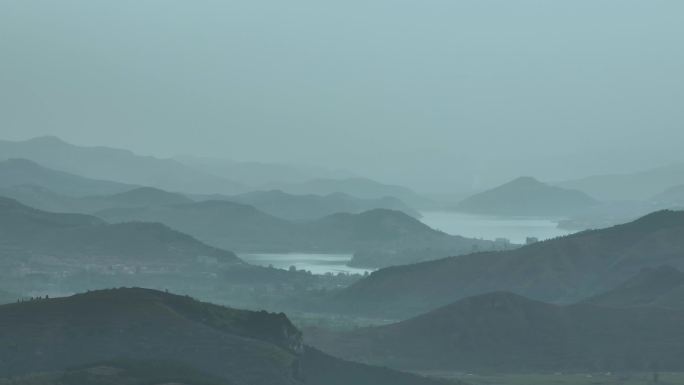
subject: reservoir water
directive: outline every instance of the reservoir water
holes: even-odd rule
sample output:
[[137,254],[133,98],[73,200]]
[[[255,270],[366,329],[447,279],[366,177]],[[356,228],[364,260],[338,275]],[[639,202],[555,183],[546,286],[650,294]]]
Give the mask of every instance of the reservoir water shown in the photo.
[[287,269],[294,265],[299,270],[305,270],[310,271],[314,274],[322,274],[331,273],[336,274],[340,273],[357,274],[363,274],[373,270],[349,267],[345,265],[352,258],[352,254],[324,254],[302,253],[267,253],[262,254],[242,254],[238,256],[243,260],[254,265],[267,266],[271,265],[276,268]]
[[[569,231],[558,229],[555,221],[547,219],[523,218],[506,218],[465,214],[455,212],[437,211],[423,212],[421,221],[431,227],[453,235],[461,235],[467,237],[487,239],[506,238],[514,243],[523,244],[527,237],[536,237],[541,240],[569,234]],[[363,274],[372,270],[348,267],[346,263],[352,258],[352,254],[289,253],[251,253],[238,255],[242,259],[251,264],[263,266],[271,266],[282,269],[289,269],[292,265],[298,270],[306,270],[316,274],[332,273]]]
[[550,219],[528,218],[517,218],[476,215],[447,211],[430,211],[422,213],[421,221],[431,227],[453,235],[492,240],[499,238],[508,238],[512,243],[524,244],[527,237],[537,237],[539,241],[569,234],[571,231],[559,229],[556,221]]

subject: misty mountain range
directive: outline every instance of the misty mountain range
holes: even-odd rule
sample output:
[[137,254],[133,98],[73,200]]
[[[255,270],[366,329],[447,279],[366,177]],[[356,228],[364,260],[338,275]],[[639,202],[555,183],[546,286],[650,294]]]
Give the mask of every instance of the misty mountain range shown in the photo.
[[[402,262],[413,262],[469,252],[475,249],[493,249],[493,242],[448,235],[431,229],[405,213],[416,216],[420,214],[396,198],[362,199],[339,193],[324,196],[287,194],[279,191],[247,193],[235,196],[221,196],[221,200],[195,201],[187,196],[150,187],[133,188],[127,191],[106,195],[101,194],[104,190],[117,191],[131,186],[95,180],[45,168],[32,161],[19,159],[11,159],[0,163],[0,174],[3,178],[0,194],[44,210],[60,212],[76,212],[92,214],[111,222],[158,222],[191,235],[211,245],[239,252],[364,252],[365,256],[383,254],[383,261],[372,261],[376,257],[365,258],[364,266],[379,267],[395,263],[379,250],[393,250],[403,253]],[[420,250],[431,250],[426,254]]]
[[77,212],[91,213],[109,208],[124,207],[140,207],[187,203],[208,200],[222,200],[252,205],[267,213],[289,220],[298,221],[315,219],[340,212],[358,213],[375,208],[384,208],[402,211],[417,218],[421,214],[394,197],[371,199],[357,198],[341,192],[323,196],[311,194],[305,195],[288,194],[278,190],[266,191],[256,191],[233,196],[221,195],[189,195],[168,192],[154,187],[144,187],[91,179],[59,171],[53,170],[26,159],[10,159],[5,161],[0,161],[0,175],[2,179],[0,186],[1,195],[13,198],[35,207],[50,211]]
[[208,246],[189,236],[173,230],[159,223],[132,222],[117,224],[109,224],[97,217],[82,214],[56,213],[45,212],[22,205],[13,200],[0,197],[0,246],[0,253],[4,259],[17,258],[25,254],[27,259],[41,256],[64,259],[75,258],[92,262],[99,258],[103,264],[113,264],[119,259],[135,262],[179,263],[190,264],[196,263],[199,256],[211,257],[222,263],[239,263],[238,259],[233,253]]
[[[37,183],[29,178],[20,184],[35,184],[66,195],[96,195],[126,191],[135,186],[148,186],[170,191],[197,195],[199,200],[224,198],[253,205],[270,214],[292,220],[311,219],[338,211],[357,212],[372,208],[399,209],[416,217],[416,209],[454,208],[458,211],[497,216],[537,216],[554,218],[565,217],[561,226],[574,229],[597,228],[635,219],[657,209],[682,207],[682,200],[676,187],[684,182],[681,166],[674,165],[622,176],[618,175],[594,176],[580,180],[555,183],[543,183],[529,177],[520,178],[492,189],[473,194],[454,206],[449,199],[439,202],[401,186],[386,184],[340,172],[331,172],[321,169],[308,169],[285,165],[227,161],[186,156],[173,159],[162,159],[134,154],[130,151],[103,147],[84,147],[72,145],[54,137],[40,137],[24,141],[0,141],[0,159],[25,159],[70,174],[97,180],[103,183],[80,185],[74,181],[70,192],[55,184]],[[297,210],[296,198],[282,194],[281,200],[288,199],[288,210],[273,206],[276,196],[268,204],[254,193],[260,190],[262,195],[271,190],[291,195],[314,195],[327,196],[327,209],[315,209],[321,202],[307,202],[307,209]],[[600,186],[619,186],[613,190],[635,192],[630,196],[611,193]],[[350,206],[340,193],[368,201],[355,203],[356,207]]]
[[0,1],[0,385],[684,385],[684,98],[683,1],[395,1],[349,2],[217,1]]
[[[317,186],[303,194],[274,190],[234,194],[168,190],[139,183],[96,179],[46,167],[33,160],[13,158],[0,162],[0,260],[5,274],[0,303],[41,291],[65,293],[115,286],[143,286],[171,289],[249,306],[368,319],[393,320],[383,325],[342,330],[308,327],[298,330],[284,314],[256,313],[225,308],[158,291],[137,288],[97,291],[59,299],[35,298],[0,307],[0,324],[9,331],[0,345],[0,372],[5,376],[37,375],[36,380],[86,381],[136,381],[148,378],[224,384],[438,384],[443,382],[395,371],[458,371],[489,370],[494,372],[648,370],[655,364],[666,370],[684,370],[677,358],[684,352],[684,338],[678,327],[683,317],[683,292],[684,218],[682,211],[658,211],[619,226],[582,232],[521,247],[442,233],[420,222],[420,212],[396,196],[378,196],[380,189],[356,190],[357,197],[341,191],[319,196],[328,188],[348,186],[347,182],[298,182],[298,186]],[[608,207],[580,191],[561,188],[526,177],[465,199],[455,209],[471,213],[507,216],[574,216]],[[287,252],[354,253],[351,265],[381,269],[366,277],[318,276],[301,271],[252,266],[239,259],[235,252]],[[671,188],[662,200],[676,201],[677,188]],[[62,325],[55,329],[44,325],[47,319]],[[67,327],[72,339],[62,340]],[[32,358],[37,348],[42,352],[39,359]]]
[[[2,235],[0,252],[6,272],[30,271],[36,278],[10,278],[0,296],[7,303],[29,287],[66,291],[93,287],[93,282],[133,285],[148,284],[216,296],[230,292],[238,303],[262,302],[291,309],[398,319],[397,323],[344,333],[306,327],[307,340],[325,351],[344,358],[406,370],[488,370],[507,371],[583,370],[647,367],[652,360],[675,371],[680,368],[669,357],[679,355],[678,344],[668,348],[657,332],[667,331],[668,340],[675,337],[683,297],[681,272],[684,247],[679,240],[684,226],[681,211],[660,211],[620,226],[583,232],[522,247],[445,234],[420,223],[418,207],[427,207],[432,203],[409,190],[362,179],[312,179],[283,183],[280,190],[236,192],[247,187],[225,189],[227,178],[163,160],[140,157],[129,152],[99,148],[81,149],[50,137],[22,143],[11,155],[34,155],[31,159],[10,157],[0,163],[0,202]],[[671,187],[641,206],[617,202],[600,202],[581,191],[557,187],[526,176],[462,200],[454,209],[468,213],[502,216],[564,217],[577,221],[588,213],[642,211],[678,203],[679,187]],[[252,266],[240,260],[234,252],[285,252],[354,253],[350,265],[380,269],[368,277],[329,282],[305,273]],[[296,353],[281,353],[301,363],[264,373],[279,384],[304,382],[302,361],[311,360],[310,377],[333,384],[321,368],[339,367],[343,363],[310,347]],[[134,163],[139,175],[127,178],[105,173],[115,181],[104,179],[66,162],[42,166],[49,158],[26,149],[58,147],[55,157],[88,154],[95,169],[119,158],[120,171]],[[354,364],[343,364],[355,369],[347,375],[414,382],[424,380]],[[117,361],[115,351],[97,359],[120,368],[157,358],[175,361],[180,357],[162,357],[158,350],[132,358],[134,364]],[[249,374],[217,372],[204,362],[182,359],[191,369],[183,375],[229,377]],[[39,371],[61,370],[61,376],[86,376],[48,354],[52,367],[39,367]],[[607,324],[623,318],[635,319],[599,339],[592,337]],[[166,170],[167,180],[143,178],[146,167]],[[178,185],[189,171],[203,180],[190,189]],[[264,368],[273,353],[259,354],[247,366]],[[638,351],[621,343],[629,335],[638,335]],[[128,306],[139,299],[123,294],[117,302]],[[19,355],[13,362],[35,368]],[[92,345],[107,346],[111,343],[97,339]],[[593,354],[579,354],[590,344]],[[203,284],[180,284],[203,278]],[[161,339],[145,349],[158,349]],[[517,360],[504,360],[516,351]],[[258,284],[265,292],[253,294]]]
[[[317,177],[303,180],[287,180],[278,185],[278,179],[249,186],[246,181],[232,180],[223,174],[235,178],[248,173],[253,164],[231,163],[231,167],[217,175],[210,173],[206,169],[216,171],[216,168],[198,167],[196,161],[190,161],[186,164],[174,159],[164,159],[138,155],[130,151],[105,147],[85,147],[69,144],[56,137],[39,137],[23,141],[0,141],[0,160],[16,158],[27,159],[54,169],[92,179],[103,179],[125,184],[155,187],[166,190],[192,194],[234,194],[256,190],[266,190],[279,189],[294,194],[311,194],[326,195],[336,193],[345,193],[359,198],[376,199],[389,196],[401,199],[410,204],[430,202],[429,200],[403,187],[388,185],[362,178],[333,179]],[[283,176],[281,166],[273,165],[274,170],[267,172],[274,177]],[[244,166],[247,170],[239,170]]]

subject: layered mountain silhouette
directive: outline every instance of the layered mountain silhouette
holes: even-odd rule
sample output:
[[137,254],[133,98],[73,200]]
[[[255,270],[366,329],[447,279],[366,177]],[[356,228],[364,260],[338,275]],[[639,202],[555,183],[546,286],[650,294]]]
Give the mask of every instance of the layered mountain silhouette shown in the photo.
[[104,179],[129,184],[151,186],[173,191],[179,191],[189,193],[235,193],[244,191],[243,185],[224,178],[201,172],[172,159],[162,159],[138,155],[130,151],[105,147],[85,147],[69,144],[56,137],[46,136],[18,142],[8,141],[0,141],[0,156],[4,158],[24,158],[63,171],[95,179]]
[[590,298],[582,302],[593,304],[615,307],[635,307],[652,306],[684,309],[684,272],[669,266],[660,266],[655,268],[645,268],[636,275],[613,289]]
[[135,187],[134,185],[119,183],[97,179],[91,179],[68,173],[47,168],[31,160],[15,158],[0,161],[0,189],[4,189],[19,186],[37,186],[51,191],[55,193],[70,196],[82,196],[120,193],[131,189]]
[[[133,187],[121,184],[91,180],[42,167],[32,161],[12,160],[3,163],[13,170],[19,169],[23,178],[6,178],[0,190],[0,195],[15,199],[26,205],[46,211],[94,214],[114,223],[139,222],[157,222],[191,235],[214,246],[242,252],[334,252],[357,253],[353,264],[373,268],[458,255],[477,249],[486,250],[492,249],[492,242],[447,235],[429,228],[407,214],[419,215],[396,198],[362,199],[339,193],[324,196],[308,195],[298,196],[276,191],[250,193],[226,198],[252,203],[291,220],[268,214],[250,205],[221,200],[195,202],[184,194],[170,192],[152,187]],[[113,194],[101,194],[101,184],[115,189]],[[376,206],[393,207],[400,210],[383,209],[363,211]],[[340,210],[356,212],[351,215],[330,213]],[[77,191],[87,196],[73,196]]]
[[597,175],[574,180],[566,181],[559,184],[562,187],[581,190],[600,200],[647,200],[652,197],[673,186],[684,184],[684,164],[679,163],[655,168],[633,173],[621,174]]
[[[251,206],[225,201],[206,201],[186,204],[129,209],[113,209],[100,212],[96,215],[112,222],[143,221],[163,223],[215,246],[241,252],[285,252],[289,251],[306,252],[340,252],[351,253],[362,250],[367,251],[361,264],[368,266],[383,266],[392,261],[387,259],[385,254],[374,253],[375,250],[435,249],[447,252],[432,254],[433,258],[444,257],[450,253],[459,254],[472,251],[473,247],[491,248],[492,242],[452,236],[430,228],[414,218],[400,211],[376,209],[357,214],[337,213],[317,220],[295,223],[264,213]],[[413,262],[425,258],[425,254],[416,253]]]
[[[33,207],[49,211],[91,213],[111,208],[128,208],[180,204],[194,202],[189,196],[152,187],[141,187],[113,182],[90,179],[44,167],[32,161],[23,159],[11,159],[0,163],[0,195],[13,198]],[[302,195],[289,194],[278,190],[251,192],[232,196],[224,195],[196,195],[195,200],[222,200],[254,206],[264,212],[277,217],[293,221],[313,220],[336,213],[358,213],[376,208],[385,208],[401,211],[415,217],[419,217],[420,213],[393,197],[387,197],[375,199],[361,199],[340,192],[323,196],[310,194]]]
[[521,177],[498,187],[476,194],[462,201],[456,206],[456,210],[468,213],[507,216],[564,216],[584,210],[598,204],[595,200],[583,192],[556,187],[541,182],[531,177]]
[[[163,378],[167,381],[183,379],[210,381],[215,384],[292,385],[308,384],[411,385],[430,385],[438,382],[411,375],[338,360],[303,345],[301,334],[283,314],[238,310],[196,301],[190,298],[146,289],[134,288],[96,291],[64,298],[36,300],[0,306],[0,377],[28,375],[37,372],[60,372],[65,381],[84,379],[103,381],[121,376]],[[168,365],[178,363],[173,370]]]
[[680,358],[684,353],[684,330],[680,327],[684,310],[658,307],[607,307],[584,303],[575,305],[559,306],[532,300],[508,292],[495,292],[467,298],[417,317],[398,323],[337,334],[325,333],[313,334],[310,339],[314,344],[331,353],[372,363],[407,369],[512,372],[584,371],[609,371],[682,370],[684,365]]
[[653,202],[660,205],[666,205],[676,207],[684,207],[684,184],[667,188],[666,190],[654,196],[650,199],[652,203]]
[[0,196],[11,198],[31,207],[46,211],[58,212],[81,213],[91,214],[100,211],[115,208],[139,208],[153,206],[188,203],[193,201],[184,195],[170,192],[150,187],[140,187],[111,195],[90,195],[82,197],[76,197],[60,194],[43,187],[32,185],[19,185],[0,189]]
[[[231,162],[234,172],[222,166],[209,166],[201,161],[184,158],[180,161],[175,159],[165,159],[139,155],[127,150],[99,146],[91,147],[73,145],[53,136],[45,136],[22,141],[0,141],[0,161],[15,158],[27,159],[54,169],[88,178],[113,181],[130,185],[149,186],[171,191],[195,194],[223,194],[233,195],[254,190],[279,189],[289,193],[301,195],[307,194],[326,195],[337,193],[344,193],[355,197],[367,199],[378,199],[389,196],[397,198],[416,208],[432,202],[405,187],[384,184],[365,178],[316,178],[313,173],[305,178],[284,178],[292,181],[286,181],[276,177],[299,172],[295,168],[281,165],[267,165],[255,163]],[[255,169],[277,178],[266,182],[253,180],[251,172]],[[28,183],[42,186],[57,192],[62,192],[39,183]],[[242,178],[245,182],[237,181],[233,178]]]
[[99,260],[104,263],[113,263],[118,260],[176,263],[194,263],[199,256],[211,257],[226,263],[240,263],[239,259],[231,252],[205,245],[192,237],[174,230],[162,224],[138,222],[115,224],[109,224],[98,218],[91,215],[51,213],[31,208],[11,199],[0,197],[0,252],[4,257],[26,255],[58,256],[68,258],[83,258],[90,261]]
[[297,231],[297,226],[290,222],[264,213],[251,206],[227,201],[204,201],[200,202],[155,207],[110,209],[97,213],[97,215],[111,222],[119,223],[133,221],[160,222],[180,231],[187,233],[215,246],[238,251],[282,251],[295,250],[301,240]]
[[394,197],[399,199],[412,207],[421,208],[435,204],[428,199],[405,187],[401,186],[385,184],[370,179],[357,177],[353,178],[334,179],[330,178],[317,178],[298,183],[280,184],[269,185],[273,189],[278,189],[291,194],[308,194],[327,195],[337,193],[344,193],[355,197],[367,199],[378,199],[386,197]]
[[190,203],[194,201],[183,194],[169,192],[159,189],[151,187],[143,187],[116,194],[109,196],[102,197],[99,199],[105,199],[115,205],[119,205],[129,207],[143,207],[163,205],[169,205]]
[[684,211],[660,211],[626,224],[599,230],[587,231],[530,245],[510,251],[478,253],[416,264],[382,269],[344,290],[331,300],[330,306],[346,311],[387,316],[391,314],[400,317],[415,315],[450,303],[460,298],[495,291],[510,291],[536,299],[561,303],[574,302],[611,289],[637,273],[643,268],[670,265],[680,269],[684,267]]
[[271,190],[269,191],[257,191],[224,198],[228,200],[239,203],[251,205],[264,212],[274,216],[293,221],[303,221],[317,219],[337,213],[360,213],[368,210],[380,208],[401,211],[413,217],[420,217],[420,213],[407,205],[397,198],[393,197],[371,198],[359,198],[343,193],[335,193],[324,195],[305,194],[301,195],[290,194],[279,190]]

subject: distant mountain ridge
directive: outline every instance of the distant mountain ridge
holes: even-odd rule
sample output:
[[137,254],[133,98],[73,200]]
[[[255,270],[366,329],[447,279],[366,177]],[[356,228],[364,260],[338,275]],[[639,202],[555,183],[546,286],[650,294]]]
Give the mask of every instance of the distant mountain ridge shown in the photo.
[[644,268],[670,265],[679,269],[684,268],[684,211],[660,211],[626,224],[599,230],[587,231],[530,245],[510,251],[479,253],[448,258],[411,265],[393,267],[377,271],[334,296],[325,304],[328,308],[367,314],[382,314],[386,317],[392,315],[400,317],[412,316],[447,304],[464,297],[495,291],[509,291],[535,299],[560,303],[571,303],[611,289]]
[[[113,208],[125,208],[170,205],[194,202],[189,196],[152,187],[141,187],[113,182],[90,179],[44,167],[30,160],[20,159],[11,159],[0,163],[0,195],[15,199],[33,207],[48,211],[90,213]],[[313,220],[339,212],[358,213],[376,208],[383,208],[399,210],[417,218],[421,214],[394,197],[371,199],[358,198],[342,193],[335,193],[323,196],[311,194],[299,195],[290,194],[277,190],[271,191],[256,191],[237,195],[197,194],[191,195],[197,200],[223,200],[250,205],[279,218],[295,221]]]
[[579,191],[559,188],[541,182],[531,177],[521,177],[503,185],[474,195],[462,201],[455,207],[458,211],[477,214],[512,216],[563,216],[585,210],[598,202],[586,194]]
[[662,205],[668,205],[676,207],[684,207],[684,184],[673,186],[668,188],[662,192],[652,197],[651,197],[650,201]]
[[367,199],[378,199],[386,197],[395,197],[412,207],[420,209],[435,204],[431,200],[418,194],[410,189],[402,186],[381,183],[367,178],[356,177],[340,179],[318,178],[309,180],[304,182],[283,184],[268,185],[263,187],[270,189],[276,189],[293,194],[306,194],[327,195],[337,193],[344,193],[358,198]]
[[204,256],[214,257],[225,263],[242,263],[232,252],[208,246],[187,235],[173,230],[159,223],[136,222],[116,224],[109,224],[94,216],[79,214],[65,214],[51,213],[27,207],[12,199],[0,197],[0,256],[5,257],[14,254],[31,256],[36,255],[108,260],[111,265],[118,259],[144,261],[163,261],[167,263],[195,263],[197,257]]
[[132,185],[97,179],[91,179],[68,173],[51,169],[43,166],[31,160],[15,158],[0,161],[0,188],[9,188],[18,186],[31,185],[43,187],[60,194],[71,196],[81,196],[119,193],[137,187]]
[[216,176],[203,173],[171,159],[162,159],[138,155],[130,151],[105,147],[85,147],[73,145],[53,136],[46,136],[23,141],[0,141],[0,160],[11,158],[25,158],[41,164],[49,165],[56,169],[90,178],[103,179],[129,184],[150,186],[189,193],[235,193],[243,191],[244,187],[238,183]]
[[285,219],[296,221],[301,221],[317,219],[337,213],[356,213],[379,208],[397,210],[418,218],[421,214],[397,198],[393,197],[371,198],[357,198],[347,194],[339,192],[325,195],[306,194],[302,195],[289,194],[279,190],[271,190],[269,191],[255,191],[233,196],[225,197],[226,200],[251,205],[269,214]]
[[558,186],[581,190],[601,200],[646,200],[673,186],[684,184],[684,162],[667,166],[659,167],[633,173],[598,175],[557,183]]
[[[247,173],[250,168],[256,168],[255,172],[259,172],[276,177],[279,173],[286,174],[298,174],[297,170],[291,167],[277,164],[269,165],[246,162],[230,162],[227,169],[221,165],[204,165],[201,160],[189,160],[185,157],[181,160],[139,155],[127,150],[98,146],[79,146],[68,143],[54,136],[44,136],[22,141],[0,140],[0,161],[15,158],[29,159],[40,164],[47,165],[54,169],[88,178],[108,180],[131,185],[155,187],[166,190],[190,194],[214,194],[233,195],[256,190],[280,189],[293,194],[307,194],[326,195],[341,192],[355,197],[375,199],[391,196],[399,199],[414,207],[430,203],[428,199],[404,187],[384,184],[366,178],[344,177],[337,179],[331,177],[321,178],[312,174],[304,179],[297,177],[288,181],[276,180],[252,185],[248,184],[253,181]],[[247,183],[237,181],[232,178],[243,178]],[[230,172],[231,167],[235,168],[234,173]]]
[[105,197],[101,197],[109,201],[127,206],[138,207],[143,207],[161,205],[169,205],[190,203],[194,201],[183,194],[169,192],[159,189],[151,187],[142,187],[131,190]]

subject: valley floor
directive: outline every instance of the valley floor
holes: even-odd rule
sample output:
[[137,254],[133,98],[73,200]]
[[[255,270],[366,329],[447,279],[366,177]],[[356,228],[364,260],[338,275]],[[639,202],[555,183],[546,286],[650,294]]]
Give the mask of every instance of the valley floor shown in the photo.
[[448,379],[458,379],[466,382],[472,385],[649,385],[653,384],[668,385],[684,385],[684,373],[660,373],[658,377],[658,382],[654,382],[654,377],[653,373],[631,373],[627,374],[623,373],[561,374],[493,374],[489,375],[483,374],[436,372],[422,372],[421,374]]

